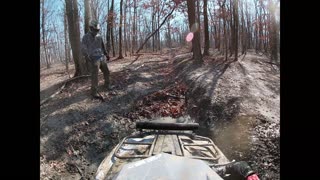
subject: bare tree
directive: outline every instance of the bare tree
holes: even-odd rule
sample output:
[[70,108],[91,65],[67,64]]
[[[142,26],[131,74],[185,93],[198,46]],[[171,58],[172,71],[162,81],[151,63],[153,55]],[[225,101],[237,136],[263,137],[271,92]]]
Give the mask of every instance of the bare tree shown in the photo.
[[246,22],[247,30],[247,47],[248,49],[252,48],[253,41],[252,34],[253,30],[252,30],[253,28],[251,24],[252,22],[250,17],[251,17],[248,10],[248,4],[246,0],[245,7],[246,11],[246,15],[247,19],[246,20],[247,24]]
[[241,2],[238,3],[242,5],[241,6],[239,5],[241,8],[241,42],[242,48],[241,46],[242,52],[242,54],[246,54],[245,53],[247,49],[247,41],[248,43],[247,37],[248,39],[247,35],[247,31],[244,15],[244,4],[242,0]]
[[[160,29],[160,27],[162,23],[160,25],[160,20],[162,13],[163,11],[164,13],[164,8],[166,3],[165,2],[159,3],[162,1],[156,1],[158,2],[157,5],[157,24],[156,28],[159,29]],[[157,31],[156,40],[157,38],[157,48],[160,52],[161,48],[161,42],[160,35],[160,31]],[[161,8],[160,10],[160,6],[161,4]]]
[[220,13],[218,20],[219,21],[218,28],[218,35],[219,43],[218,50],[223,52],[224,51],[223,48],[223,43],[221,34],[222,34],[221,20],[223,20],[221,17],[221,15],[224,13]]
[[137,14],[136,16],[137,12],[136,13],[137,9],[136,11],[137,7],[137,3],[136,1],[138,0],[133,0],[134,5],[133,6],[134,9],[133,16],[132,32],[133,33],[132,36],[132,51],[131,49],[132,53],[133,53],[136,46],[136,39],[137,35],[136,30],[136,18]]
[[84,29],[84,30],[85,35],[88,31],[89,33],[89,22],[91,18],[91,7],[90,9],[91,0],[84,0],[85,8],[85,16],[84,20],[85,18]]
[[113,32],[114,28],[114,20],[115,16],[114,9],[114,0],[112,0],[111,3],[110,11],[109,11],[111,14],[111,21],[110,19],[111,23],[110,32],[111,40],[112,52],[114,58],[115,56],[115,52],[114,37],[114,30]]
[[[203,63],[202,54],[201,55],[200,38],[200,33],[198,28],[194,33],[194,39],[193,37],[192,42],[193,57],[197,63]],[[193,26],[194,26],[196,22],[195,13],[195,2],[192,0],[187,0],[188,13],[189,27],[191,31],[192,27]]]
[[227,62],[228,54],[228,45],[226,27],[226,23],[227,15],[225,6],[226,2],[226,0],[221,0],[223,1],[218,1],[219,3],[220,8],[222,11],[223,23],[224,39],[223,43],[225,47],[224,49],[225,53],[224,51],[225,55],[225,59]]
[[[84,34],[88,33],[89,31],[89,27],[90,19],[92,19],[91,12],[91,7],[90,9],[91,5],[90,7],[91,3],[91,0],[84,0],[85,8],[85,12],[84,17],[85,21],[84,26]],[[86,61],[85,64],[86,62],[86,67],[89,71],[89,61],[84,60]]]
[[198,27],[199,36],[200,48],[200,53],[201,51],[201,46],[202,48],[201,43],[202,45],[201,41],[202,43],[201,38],[201,32],[200,34],[201,30],[201,26],[200,15],[200,0],[196,0],[196,22],[199,26]]
[[233,15],[234,19],[233,17],[234,23],[234,47],[235,59],[233,60],[237,61],[238,59],[238,30],[239,22],[238,5],[238,0],[234,0],[233,9]]
[[69,68],[70,52],[68,46],[68,32],[67,34],[68,29],[67,22],[67,18],[66,9],[64,8],[65,9],[64,18],[64,29],[65,45],[65,60],[66,70],[68,74],[69,72]]
[[[257,7],[261,7],[259,9],[259,14],[258,18],[259,16],[259,22],[258,20],[259,24],[258,29],[259,34],[258,36],[259,42],[258,40],[259,44],[258,49],[260,52],[262,49],[262,43],[263,31],[263,27],[262,12],[262,4],[260,3],[261,4]],[[260,2],[262,2],[261,0]]]
[[[154,0],[150,1],[152,2],[152,17],[151,15],[152,19],[152,31],[156,30],[155,29],[155,21],[156,9],[155,5]],[[153,53],[155,50],[155,40],[156,40],[154,36],[152,36],[152,43]]]
[[258,1],[254,0],[255,8],[255,20],[254,25],[255,29],[254,33],[255,37],[255,49],[257,54],[259,49],[258,44],[259,44],[258,39],[258,30],[259,26],[258,19],[258,7],[257,2]]
[[164,19],[157,29],[148,36],[145,40],[140,46],[138,50],[136,52],[137,55],[139,52],[150,38],[151,37],[158,32],[159,32],[159,30],[166,21],[167,20],[169,16],[171,16],[174,11],[176,7],[177,6],[174,6],[171,11]]
[[103,12],[103,9],[105,9],[106,5],[105,6],[106,1],[104,0],[92,0],[90,1],[91,13],[91,18],[99,21],[101,16]]
[[123,22],[124,28],[123,27],[124,33],[124,48],[125,56],[127,56],[128,45],[127,40],[128,42],[127,37],[127,30],[126,32],[127,24],[127,19],[126,21],[127,15],[126,17],[127,11],[127,0],[126,1],[124,7],[124,19],[123,17],[124,24]]
[[170,27],[171,29],[170,24],[170,20],[168,20],[167,23],[167,34],[166,32],[167,45],[170,49],[171,47],[171,36]]
[[276,8],[276,3],[271,0],[270,3],[270,7],[271,25],[271,33],[270,31],[271,37],[271,61],[276,61],[277,63],[278,57],[278,30],[275,16]]
[[228,15],[226,19],[227,27],[227,32],[229,35],[228,42],[230,54],[229,57],[233,57],[232,56],[234,52],[234,43],[235,33],[234,28],[235,30],[234,24],[233,7],[233,1],[229,0],[229,7],[227,2],[226,4],[226,14]]
[[56,56],[57,54],[58,56],[57,60],[58,58],[61,63],[62,61],[62,57],[60,49],[60,39],[62,38],[59,38],[59,34],[57,29],[56,24],[55,22],[52,22],[53,31],[54,31],[56,36],[55,41],[57,41],[53,44],[57,44],[53,46]]
[[67,15],[68,21],[69,38],[70,40],[73,58],[75,63],[75,72],[74,76],[78,76],[88,74],[88,70],[86,67],[85,62],[80,53],[80,29],[79,22],[78,9],[77,0],[65,0],[66,4]]
[[50,64],[49,62],[47,48],[46,33],[45,23],[46,19],[45,16],[46,18],[46,14],[44,4],[44,0],[41,1],[42,6],[41,11],[42,9],[41,13],[42,11],[42,20],[41,24],[42,30],[42,43],[45,55],[45,59],[47,66],[47,68],[50,68]]
[[109,55],[111,47],[110,42],[110,34],[112,22],[112,12],[110,12],[109,5],[109,0],[108,1],[107,5],[108,4],[107,8],[108,8],[107,23],[106,38],[106,50]]
[[204,51],[203,55],[206,56],[210,55],[209,54],[209,48],[210,44],[209,39],[209,29],[208,22],[207,7],[207,0],[203,0],[204,2],[203,8],[204,16],[204,38],[205,40]]
[[[127,51],[131,54],[140,52],[144,50],[147,52],[160,50],[163,45],[170,47],[175,47],[180,44],[182,46],[186,44],[185,38],[191,28],[193,33],[192,50],[196,62],[202,62],[203,56],[209,55],[210,47],[217,48],[222,54],[226,60],[231,56],[235,55],[234,61],[238,59],[238,50],[243,54],[250,48],[255,48],[257,53],[263,53],[271,57],[273,61],[278,59],[279,53],[279,24],[277,10],[279,1],[275,0],[255,0],[251,1],[237,0],[187,0],[153,0],[149,1],[135,0],[119,0],[120,6],[112,0],[80,0],[85,3],[77,4],[77,0],[65,0],[68,10],[66,18],[63,16],[53,16],[57,11],[53,6],[49,6],[48,3],[53,1],[40,0],[40,41],[41,49],[40,58],[41,65],[49,66],[53,63],[66,61],[66,69],[69,70],[69,66],[74,60],[77,71],[76,74],[80,74],[81,69],[86,72],[86,66],[78,48],[80,40],[80,31],[88,32],[89,20],[94,19],[98,20],[102,26],[101,31],[105,34],[107,51],[114,56],[119,53],[118,58],[122,58],[127,55]],[[175,19],[169,20],[172,16],[171,12],[173,7],[172,4],[179,2],[182,4],[174,11],[185,15],[184,24],[175,23]],[[84,25],[80,27],[80,18],[78,13],[84,11],[83,20]],[[59,21],[63,21],[64,29],[61,29]],[[64,42],[62,36],[69,37]],[[204,48],[203,54],[201,54],[202,44]],[[100,17],[105,17],[102,22]],[[115,17],[119,14],[119,18]],[[194,27],[197,27],[194,32]]]
[[122,12],[122,8],[123,0],[121,0],[120,3],[120,17],[119,32],[119,55],[118,59],[123,59],[122,50],[122,25],[123,27],[122,20],[123,16]]
[[127,39],[129,43],[128,44],[128,49],[130,53],[130,57],[133,53],[132,48],[132,39],[131,41],[132,37],[132,31],[131,33],[130,29],[132,25],[132,20],[131,9],[130,0],[127,0],[128,2],[127,1],[129,9],[128,28],[129,32],[128,30],[128,39]]

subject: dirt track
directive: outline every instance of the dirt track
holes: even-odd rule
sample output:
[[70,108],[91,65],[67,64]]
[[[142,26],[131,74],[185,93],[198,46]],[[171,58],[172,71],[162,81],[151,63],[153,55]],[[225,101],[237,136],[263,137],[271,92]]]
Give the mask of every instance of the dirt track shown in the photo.
[[[80,79],[66,85],[62,92],[47,103],[40,107],[41,137],[40,142],[41,179],[93,179],[93,175],[102,160],[119,140],[133,131],[135,121],[167,115],[171,115],[187,117],[200,123],[204,131],[198,131],[215,140],[230,159],[247,160],[259,173],[263,179],[279,179],[280,156],[279,145],[279,109],[279,73],[276,68],[264,62],[269,60],[250,52],[238,62],[224,62],[215,51],[212,56],[205,58],[205,66],[199,67],[191,64],[190,55],[185,51],[174,57],[166,52],[160,55],[143,55],[131,65],[135,57],[110,62],[111,79],[114,89],[110,92],[105,92],[106,102],[91,99],[89,95],[90,82],[88,78]],[[41,71],[41,98],[44,99],[54,92],[69,75],[62,73],[63,65],[59,65],[49,70]],[[156,101],[154,97],[160,96],[163,91],[178,95],[184,96],[185,99],[174,100],[169,98]],[[165,103],[177,106],[174,110],[166,108]],[[103,79],[100,75],[100,84],[103,84]],[[148,98],[154,100],[148,104]],[[186,91],[181,87],[186,85]]]

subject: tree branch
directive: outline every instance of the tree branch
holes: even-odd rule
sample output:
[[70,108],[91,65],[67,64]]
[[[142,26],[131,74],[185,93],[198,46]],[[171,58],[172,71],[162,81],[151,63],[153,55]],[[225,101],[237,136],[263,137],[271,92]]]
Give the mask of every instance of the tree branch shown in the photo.
[[159,30],[166,21],[168,18],[174,11],[176,7],[175,5],[172,10],[165,18],[157,29],[145,39],[144,43],[142,44],[136,52],[136,54],[139,53],[140,49],[141,51],[143,47],[147,42],[155,33],[159,31]]

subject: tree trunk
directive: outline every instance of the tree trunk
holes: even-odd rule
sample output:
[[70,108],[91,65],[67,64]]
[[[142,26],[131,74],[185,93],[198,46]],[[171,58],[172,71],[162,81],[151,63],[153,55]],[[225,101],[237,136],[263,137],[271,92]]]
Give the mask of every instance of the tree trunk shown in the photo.
[[122,50],[122,25],[123,27],[122,23],[122,19],[123,17],[122,12],[122,8],[123,0],[121,0],[120,3],[120,18],[119,33],[119,55],[118,59],[123,59]]
[[[157,34],[157,41],[158,45],[157,45],[159,52],[161,49],[161,44],[160,31],[158,31]],[[161,13],[163,11],[163,7],[165,6],[162,6],[161,10],[158,11],[157,23],[157,27],[159,30],[160,26],[160,11]],[[160,10],[160,1],[158,1],[158,6]]]
[[124,44],[125,52],[125,56],[127,56],[128,45],[127,42],[127,35],[126,31],[127,25],[126,15],[127,11],[127,0],[126,0],[124,10],[124,19],[123,17],[124,21],[123,19],[124,23]]
[[[210,46],[213,47],[214,50],[216,47],[217,40],[216,39],[217,32],[215,31],[217,31],[216,28],[216,24],[214,20],[216,16],[215,15],[215,11],[213,7],[213,12],[214,10],[213,14],[211,13],[209,13],[211,21],[209,22],[211,22],[210,25],[208,20],[208,26],[210,26],[210,33],[209,44],[209,49],[210,47]],[[209,12],[211,12],[210,8],[209,7]],[[208,17],[208,13],[206,11],[206,13]],[[210,44],[211,41],[211,45]]]
[[138,10],[139,14],[137,12],[137,20],[139,19],[140,20],[135,22],[137,23],[137,27],[137,29],[136,27],[137,33],[137,46],[139,46],[141,38],[141,29],[140,31],[141,27],[141,22],[144,20],[140,19],[141,16],[140,17],[140,13]]
[[209,39],[209,32],[208,28],[209,30],[208,22],[207,7],[207,0],[203,0],[204,2],[203,10],[204,14],[204,32],[205,38],[204,36],[205,42],[204,51],[203,55],[205,56],[209,56],[209,48],[210,44]]
[[[147,19],[148,18],[144,17],[144,28],[143,26],[144,32],[142,34],[141,41],[146,38],[145,34],[149,34],[151,31],[149,26],[148,25]],[[151,45],[150,47],[150,41],[148,41],[145,46],[146,50],[150,50]],[[141,45],[143,42],[140,42]]]
[[[129,24],[128,29],[129,30],[128,33],[129,31],[128,36],[128,49],[131,57],[132,53],[133,55],[132,50],[132,39],[131,41],[132,37],[132,31],[131,33],[130,29],[132,25],[132,21],[131,23],[132,17],[131,12],[131,8],[129,5],[129,16],[128,20],[129,18],[128,26]],[[129,4],[130,4],[130,0],[129,0]]]
[[228,43],[227,39],[226,24],[226,10],[225,6],[226,0],[222,1],[224,2],[218,1],[219,3],[219,5],[222,10],[223,21],[224,37],[224,41],[223,41],[225,48],[224,47],[225,55],[225,61],[227,61],[228,55]]
[[85,35],[88,31],[89,33],[89,25],[91,17],[91,11],[90,6],[91,0],[84,0],[85,6],[85,16],[84,29],[84,33]]
[[[53,45],[54,49],[55,58],[59,60],[61,62],[63,62],[61,55],[60,48],[60,41],[59,34],[56,27],[55,23],[52,23],[53,29],[54,33],[55,31],[56,39],[56,43],[54,43]],[[55,46],[54,44],[55,44],[57,45]]]
[[226,24],[226,11],[225,7],[223,7],[224,17],[223,21],[224,29],[224,38],[225,52],[225,61],[227,61],[228,55],[228,40],[227,35],[228,37],[227,33]]
[[[195,62],[202,63],[203,63],[202,55],[201,53],[200,40],[199,36],[200,36],[199,30],[198,29],[195,33],[194,31],[194,38],[192,40],[192,45],[193,57],[195,60]],[[195,2],[192,0],[187,0],[188,13],[189,27],[190,31],[192,27],[195,23],[196,22],[195,17]]]
[[133,0],[134,6],[133,21],[132,29],[133,33],[132,42],[132,53],[133,53],[136,46],[136,8],[137,10],[136,0]]
[[109,0],[108,1],[108,8],[107,6],[108,10],[107,23],[106,38],[106,50],[110,57],[110,51],[111,47],[110,40],[111,39],[110,36],[112,21],[112,12],[109,11],[111,11],[111,7],[109,10]]
[[170,24],[170,20],[168,20],[167,23],[167,44],[168,48],[171,48],[171,39]]
[[66,71],[69,75],[69,61],[68,57],[69,59],[68,52],[68,41],[67,30],[68,32],[67,19],[66,11],[65,9],[64,16],[64,29],[65,45],[65,59]]
[[196,15],[197,19],[196,17],[196,23],[198,23],[199,40],[200,44],[200,52],[203,52],[201,51],[202,43],[201,39],[201,35],[200,31],[201,32],[200,13],[200,0],[196,0],[196,11],[197,17]]
[[257,3],[258,2],[254,1],[255,5],[255,33],[254,31],[255,35],[255,48],[257,54],[258,52],[258,48],[259,50],[258,46],[259,42],[258,44],[258,14]]
[[[84,34],[88,33],[89,31],[89,25],[91,18],[91,7],[90,9],[91,0],[84,0],[85,6],[85,10],[84,21],[85,19],[84,26]],[[89,71],[89,66],[90,66],[88,61],[84,60],[86,61],[85,64],[86,62],[86,67]]]
[[277,62],[278,58],[278,45],[277,47],[278,41],[278,34],[276,21],[275,17],[275,13],[276,5],[275,6],[274,2],[271,2],[270,8],[271,20],[271,34],[270,32],[271,38],[271,60]]
[[[116,53],[118,50],[118,44],[119,46],[118,40],[118,36],[115,36],[114,34],[114,49]],[[115,27],[113,31],[116,31],[116,27]]]
[[242,51],[242,54],[246,54],[245,53],[247,49],[247,40],[248,42],[247,37],[248,39],[247,34],[245,26],[244,12],[243,11],[244,5],[242,0],[241,2],[241,26],[242,24],[241,31],[242,31],[241,34],[242,34],[241,39],[242,49],[241,47]]
[[47,65],[47,69],[51,68],[50,67],[50,63],[49,62],[47,48],[46,35],[45,22],[46,18],[45,17],[46,15],[44,9],[45,11],[44,6],[44,0],[42,0],[42,24],[41,22],[42,30],[42,42],[45,55],[45,60]]
[[218,26],[218,38],[219,42],[218,47],[218,51],[221,51],[222,47],[221,43],[222,45],[221,36],[221,19],[219,16],[218,21],[219,21]]
[[251,41],[253,41],[252,34],[253,30],[252,29],[252,25],[250,20],[250,16],[248,12],[248,5],[246,0],[246,6],[245,10],[246,9],[247,22],[246,26],[247,24],[247,32],[248,30],[247,34],[247,38],[248,36],[247,41],[247,49],[251,49],[252,47],[253,42]]
[[[153,8],[152,19],[152,33],[155,29],[155,5],[153,5],[152,10]],[[156,37],[152,36],[152,45],[153,53],[155,50],[155,38]]]
[[259,51],[262,51],[262,39],[263,35],[262,30],[263,30],[262,19],[262,9],[260,5],[259,13],[260,11],[259,18],[259,37],[258,35],[259,39],[259,48],[258,46]]
[[98,17],[97,7],[98,9],[98,4],[97,0],[94,0],[89,3],[91,3],[89,7],[90,7],[90,11],[91,17],[92,19],[96,20],[100,19]]
[[239,20],[238,5],[238,0],[234,0],[234,5],[233,3],[234,11],[234,39],[235,43],[234,41],[235,59],[233,60],[237,61],[238,59],[238,32]]
[[85,64],[84,60],[80,54],[80,34],[78,10],[77,4],[77,0],[65,0],[66,2],[66,6],[68,21],[69,38],[70,40],[73,57],[75,65],[75,75],[73,76],[78,76],[88,74],[88,71],[85,65]]
[[266,11],[263,4],[261,5],[263,12],[263,19],[264,21],[262,30],[263,42],[263,48],[266,54],[267,52],[268,54],[267,45],[266,47],[267,43],[267,30],[266,32],[267,28],[267,24]]
[[115,57],[115,52],[114,37],[114,14],[115,16],[114,11],[114,0],[112,0],[111,4],[111,8],[110,11],[112,12],[111,19],[111,25],[110,30],[111,42],[113,57]]
[[229,8],[230,15],[230,19],[229,23],[230,29],[230,39],[229,44],[230,52],[230,56],[231,58],[234,52],[235,40],[235,34],[234,13],[234,5],[233,1],[230,0],[230,10]]

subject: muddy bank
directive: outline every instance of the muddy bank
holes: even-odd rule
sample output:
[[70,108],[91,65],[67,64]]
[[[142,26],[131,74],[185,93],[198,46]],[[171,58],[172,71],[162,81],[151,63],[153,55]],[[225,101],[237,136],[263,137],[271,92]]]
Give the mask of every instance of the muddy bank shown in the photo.
[[195,65],[191,59],[191,54],[176,57],[174,61],[175,75],[176,79],[185,82],[189,87],[186,95],[187,113],[201,125],[201,129],[197,132],[201,135],[207,136],[213,139],[225,154],[231,159],[248,161],[256,171],[258,171],[262,179],[279,179],[280,163],[280,153],[279,144],[280,136],[279,132],[280,112],[280,89],[280,79],[279,70],[275,67],[267,63],[269,59],[265,57],[249,52],[244,56],[240,57],[238,62],[226,61],[214,51],[213,55],[205,58],[205,65],[201,66]]

